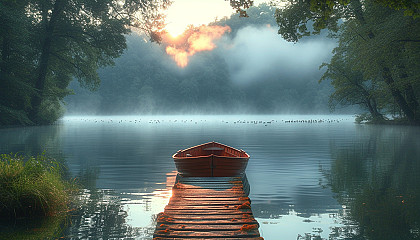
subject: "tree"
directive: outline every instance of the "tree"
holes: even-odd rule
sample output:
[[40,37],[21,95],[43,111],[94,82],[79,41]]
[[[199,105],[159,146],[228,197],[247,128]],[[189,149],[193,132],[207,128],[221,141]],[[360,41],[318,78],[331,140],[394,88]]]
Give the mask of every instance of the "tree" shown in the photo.
[[[395,104],[387,109],[400,108],[402,114],[410,123],[419,124],[420,120],[418,99],[419,95],[419,72],[413,69],[418,66],[417,57],[420,52],[418,42],[420,42],[420,22],[416,17],[404,16],[403,12],[385,7],[373,1],[350,0],[338,2],[326,1],[293,1],[284,9],[277,11],[276,18],[280,28],[279,33],[288,41],[296,41],[305,36],[319,33],[323,29],[329,29],[332,36],[339,40],[342,49],[335,52],[341,52],[341,58],[353,57],[355,63],[351,65],[351,71],[363,73],[363,78],[383,82],[380,85],[383,95],[392,98],[388,101]],[[313,22],[311,31],[307,28],[309,24]]]
[[[334,110],[336,105],[340,104],[344,106],[349,105],[359,105],[364,109],[368,110],[372,117],[378,121],[384,120],[383,116],[380,112],[378,104],[378,83],[373,80],[369,80],[365,79],[362,73],[357,71],[352,71],[351,63],[343,56],[336,53],[332,58],[330,63],[325,63],[320,67],[326,67],[327,69],[320,80],[321,81],[332,79],[331,83],[336,90],[330,96],[329,104],[331,109]],[[338,47],[337,51],[341,49]]]
[[[157,7],[156,3],[130,0],[125,2],[107,1],[93,1],[83,0],[70,2],[62,0],[50,1],[45,0],[38,4],[31,5],[31,12],[39,12],[41,19],[38,27],[41,38],[39,65],[38,75],[34,86],[39,92],[32,97],[32,109],[31,116],[35,122],[42,123],[52,118],[42,116],[40,109],[42,101],[46,102],[49,100],[48,96],[52,96],[61,100],[68,92],[59,91],[66,88],[74,75],[83,85],[93,88],[99,84],[100,80],[96,72],[97,67],[113,64],[112,59],[120,56],[126,47],[124,34],[129,32],[128,26],[135,25],[136,15],[141,9],[144,17],[148,10],[153,10]],[[57,84],[48,84],[49,90],[45,87],[48,80]],[[56,94],[47,94],[49,91],[56,91]],[[152,29],[150,25],[144,28]]]
[[29,96],[34,93],[31,81],[31,75],[35,70],[33,60],[35,54],[32,41],[30,41],[31,34],[29,30],[31,22],[29,18],[25,16],[25,6],[28,1],[2,1],[0,4],[0,57],[0,124],[28,124],[31,122],[27,117],[26,113],[30,108],[30,100]]
[[[123,1],[107,0],[102,1],[86,0],[67,1],[63,0],[45,0],[37,1],[29,0],[16,3],[12,1],[1,1],[0,8],[5,14],[1,21],[5,23],[4,33],[1,38],[3,47],[1,53],[2,59],[8,61],[2,61],[2,78],[9,78],[8,84],[17,82],[10,78],[19,74],[20,69],[13,69],[9,66],[21,66],[25,64],[11,64],[11,52],[15,53],[13,59],[25,59],[24,63],[30,68],[27,75],[22,77],[28,85],[28,91],[24,91],[25,106],[18,106],[12,102],[21,97],[15,95],[4,97],[2,110],[11,108],[9,115],[17,111],[34,123],[39,124],[51,123],[59,117],[61,102],[65,96],[71,93],[66,87],[73,78],[77,78],[82,85],[93,90],[98,86],[100,80],[96,71],[99,67],[113,64],[113,59],[121,55],[126,47],[125,35],[129,33],[132,27],[140,28],[151,36],[153,32],[163,27],[163,18],[159,10],[168,6],[169,0],[127,0]],[[7,29],[21,29],[29,33],[20,36],[12,33]],[[31,47],[30,51],[14,51],[22,47],[25,48],[25,43]],[[7,91],[8,87],[4,85],[1,90]],[[12,86],[13,91],[18,91],[16,87]],[[23,40],[12,43],[14,39]],[[8,123],[6,118],[2,123]]]

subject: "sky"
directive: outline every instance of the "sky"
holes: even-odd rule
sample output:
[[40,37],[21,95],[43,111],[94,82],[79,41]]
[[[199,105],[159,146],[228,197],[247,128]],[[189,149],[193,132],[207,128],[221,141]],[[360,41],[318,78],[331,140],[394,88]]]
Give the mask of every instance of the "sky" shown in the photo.
[[[225,16],[230,16],[235,10],[230,6],[229,1],[221,0],[175,0],[172,4],[167,10],[167,23],[166,30],[174,37],[180,34],[185,30],[188,25],[198,26],[212,22],[217,18],[219,19]],[[255,6],[266,1],[258,0],[253,2]]]

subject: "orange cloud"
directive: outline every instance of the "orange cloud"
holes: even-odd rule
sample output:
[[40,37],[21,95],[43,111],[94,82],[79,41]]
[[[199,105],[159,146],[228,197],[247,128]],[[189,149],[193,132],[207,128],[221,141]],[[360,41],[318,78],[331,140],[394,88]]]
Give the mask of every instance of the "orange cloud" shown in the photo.
[[174,48],[176,47],[167,46],[166,51],[168,55],[171,55],[177,64],[178,66],[183,68],[187,66],[188,62],[188,53],[185,51],[186,50]]
[[226,31],[230,32],[231,30],[229,26],[205,26],[203,25],[197,29],[188,37],[187,42],[187,48],[179,48],[168,46],[166,49],[167,54],[172,56],[178,66],[183,68],[188,65],[188,57],[193,55],[197,52],[206,51],[210,51],[217,47],[214,43],[214,41],[220,38]]

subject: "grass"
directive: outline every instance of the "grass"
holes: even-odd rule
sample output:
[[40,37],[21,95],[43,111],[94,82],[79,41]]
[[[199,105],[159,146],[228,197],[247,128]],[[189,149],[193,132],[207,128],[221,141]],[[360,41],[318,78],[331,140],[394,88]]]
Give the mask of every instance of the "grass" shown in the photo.
[[42,217],[60,215],[69,211],[69,206],[72,191],[76,190],[75,185],[63,180],[62,175],[63,171],[59,164],[56,160],[47,157],[43,154],[36,157],[25,157],[15,154],[0,154],[0,218],[9,218],[13,219],[22,218]]

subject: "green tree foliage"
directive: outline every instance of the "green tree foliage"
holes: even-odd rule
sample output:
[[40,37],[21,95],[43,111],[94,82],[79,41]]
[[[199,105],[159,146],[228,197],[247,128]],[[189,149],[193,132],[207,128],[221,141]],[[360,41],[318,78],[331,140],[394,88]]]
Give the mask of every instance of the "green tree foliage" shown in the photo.
[[153,0],[149,1],[133,0],[120,1],[108,0],[104,1],[82,0],[73,1],[53,0],[29,1],[2,1],[0,5],[2,30],[0,38],[1,50],[1,75],[0,124],[44,124],[54,122],[61,115],[61,103],[64,97],[72,92],[66,88],[73,78],[78,79],[82,86],[93,89],[99,85],[100,80],[96,71],[100,67],[113,64],[113,59],[121,55],[126,47],[125,34],[130,33],[130,26],[138,27],[151,33],[162,27],[162,19],[158,10],[167,6],[168,0]]
[[34,42],[30,40],[31,34],[31,23],[25,14],[25,6],[28,1],[2,1],[0,4],[0,42],[1,46],[0,79],[0,124],[27,124],[31,122],[28,118],[27,113],[31,109],[30,96],[35,93],[31,79],[32,75],[36,69],[32,62],[36,55],[36,51],[34,51]]
[[318,33],[323,29],[330,29],[331,36],[338,39],[339,45],[334,51],[334,56],[329,64],[325,64],[327,71],[322,79],[331,79],[336,92],[330,98],[334,104],[361,104],[371,113],[373,119],[380,119],[382,114],[389,114],[407,119],[410,123],[419,124],[420,120],[419,102],[420,90],[419,58],[420,52],[420,22],[415,13],[407,15],[395,5],[387,3],[392,9],[375,1],[367,1],[351,0],[349,1],[293,1],[283,9],[277,11],[276,18],[280,28],[279,32],[286,40],[295,42],[305,36]]
[[381,91],[380,83],[374,79],[366,79],[361,71],[355,70],[355,65],[358,64],[358,58],[354,55],[348,53],[348,48],[344,46],[342,41],[340,41],[340,46],[334,50],[334,55],[331,59],[330,63],[323,63],[320,68],[325,67],[327,69],[319,81],[323,81],[331,79],[331,84],[335,90],[330,96],[329,104],[332,111],[338,105],[346,106],[347,105],[359,105],[365,110],[369,111],[370,115],[377,121],[385,120],[383,116],[380,112],[384,108],[380,103],[381,97],[383,93]]
[[[229,0],[231,7],[236,10],[237,13],[242,17],[249,17],[249,16],[246,10],[252,6],[253,6],[253,1],[251,0]],[[224,0],[226,1],[228,0]]]

